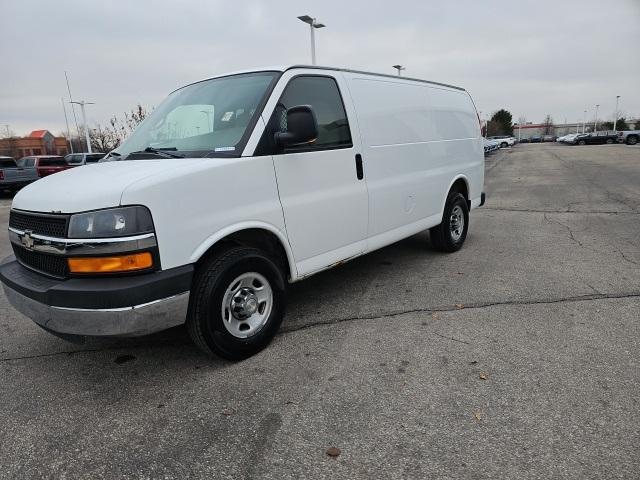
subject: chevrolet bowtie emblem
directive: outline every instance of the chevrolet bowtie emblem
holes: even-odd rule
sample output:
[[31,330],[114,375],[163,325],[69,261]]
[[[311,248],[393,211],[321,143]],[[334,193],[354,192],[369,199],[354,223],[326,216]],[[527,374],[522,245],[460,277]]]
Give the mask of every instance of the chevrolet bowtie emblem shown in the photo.
[[21,238],[21,242],[24,247],[29,250],[32,250],[34,246],[34,240],[31,235],[32,231],[25,231],[25,232]]

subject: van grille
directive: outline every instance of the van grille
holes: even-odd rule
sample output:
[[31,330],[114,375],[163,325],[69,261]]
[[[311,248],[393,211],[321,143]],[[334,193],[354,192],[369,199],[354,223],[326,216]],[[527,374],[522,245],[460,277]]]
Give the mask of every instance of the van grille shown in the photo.
[[65,238],[67,235],[69,215],[58,215],[36,214],[21,212],[10,210],[9,227],[24,231],[28,230],[36,234],[59,238]]
[[28,250],[26,248],[13,244],[14,253],[18,261],[26,267],[47,275],[59,278],[65,278],[68,272],[67,267],[67,259],[64,257]]

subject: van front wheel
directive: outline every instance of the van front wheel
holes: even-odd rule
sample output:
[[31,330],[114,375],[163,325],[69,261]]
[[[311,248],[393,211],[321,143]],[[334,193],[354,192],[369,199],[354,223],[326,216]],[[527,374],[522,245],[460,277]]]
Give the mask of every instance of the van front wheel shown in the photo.
[[467,201],[463,195],[457,192],[451,192],[448,197],[444,210],[442,223],[439,225],[430,229],[430,235],[432,246],[436,249],[443,252],[455,252],[461,248],[466,238],[469,224],[469,213]]
[[232,360],[239,360],[249,357],[266,347],[275,335],[282,321],[285,309],[285,276],[276,263],[260,250],[248,247],[231,247],[207,259],[198,269],[192,289],[190,306],[187,321],[187,328],[194,343],[207,354],[213,354]]

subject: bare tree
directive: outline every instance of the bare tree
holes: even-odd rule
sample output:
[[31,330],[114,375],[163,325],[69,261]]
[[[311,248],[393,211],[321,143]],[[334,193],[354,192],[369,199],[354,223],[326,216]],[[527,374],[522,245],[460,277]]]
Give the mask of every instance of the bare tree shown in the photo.
[[546,135],[552,135],[554,132],[554,124],[551,115],[548,114],[545,118],[544,122],[543,123],[543,134]]
[[124,113],[123,117],[119,117],[115,115],[110,118],[109,124],[105,126],[98,124],[89,132],[92,148],[102,152],[108,152],[118,147],[137,127],[149,115],[147,109],[139,104],[130,111]]
[[92,149],[98,152],[102,152],[106,153],[116,148],[121,144],[121,140],[114,130],[108,127],[103,127],[100,125],[96,125],[98,126],[90,131],[90,138]]

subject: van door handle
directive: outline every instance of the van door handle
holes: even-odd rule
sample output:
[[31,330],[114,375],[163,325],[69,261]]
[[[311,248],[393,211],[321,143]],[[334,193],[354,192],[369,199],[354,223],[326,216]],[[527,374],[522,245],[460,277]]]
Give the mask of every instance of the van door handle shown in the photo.
[[356,169],[357,177],[358,181],[363,179],[363,168],[362,157],[359,153],[355,155]]

